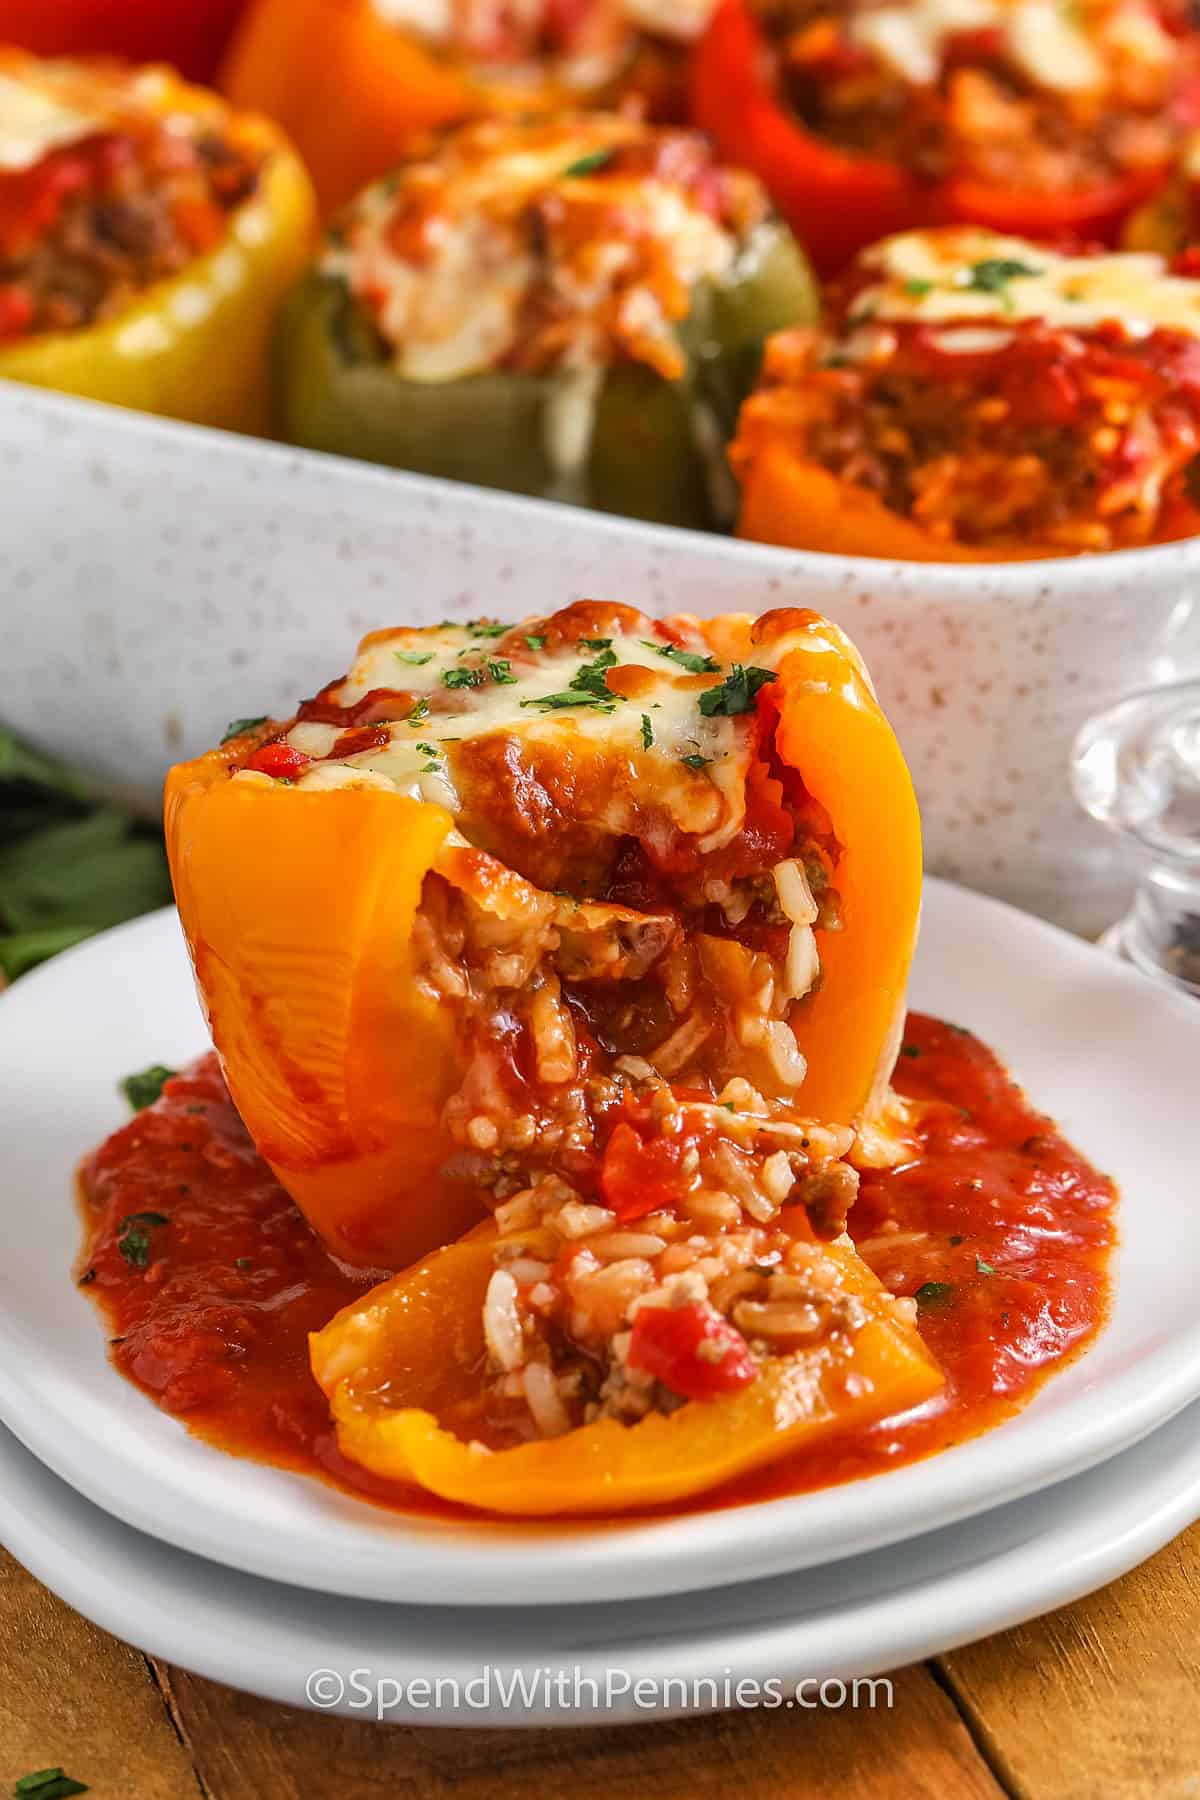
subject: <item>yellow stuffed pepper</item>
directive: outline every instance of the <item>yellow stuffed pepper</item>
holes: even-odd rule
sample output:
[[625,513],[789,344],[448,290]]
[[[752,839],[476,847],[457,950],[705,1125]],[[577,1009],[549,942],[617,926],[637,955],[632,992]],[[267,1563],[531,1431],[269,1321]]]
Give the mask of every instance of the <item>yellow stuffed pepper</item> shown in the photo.
[[902,756],[853,647],[832,624],[807,611],[658,622],[620,604],[579,602],[546,619],[374,633],[349,672],[283,723],[262,722],[167,778],[166,833],[179,910],[232,1094],[257,1145],[322,1236],[347,1260],[397,1269],[483,1216],[494,1179],[550,1147],[595,1154],[597,1105],[614,1059],[713,1094],[733,1081],[841,1127],[879,1118],[898,1033],[921,892],[916,802]]
[[270,417],[267,347],[277,307],[306,260],[316,208],[307,175],[281,135],[262,118],[233,112],[213,95],[186,84],[166,68],[129,69],[116,63],[47,61],[6,49],[0,62],[0,376],[200,423],[250,431],[267,430]]

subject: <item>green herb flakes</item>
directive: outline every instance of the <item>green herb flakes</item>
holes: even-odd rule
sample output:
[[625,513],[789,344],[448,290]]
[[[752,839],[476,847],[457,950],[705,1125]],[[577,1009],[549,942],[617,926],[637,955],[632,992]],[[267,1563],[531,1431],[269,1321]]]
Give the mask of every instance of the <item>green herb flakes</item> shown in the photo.
[[483,685],[486,679],[484,670],[477,668],[455,668],[443,672],[441,678],[442,684],[448,689],[474,688]]
[[564,177],[572,179],[582,178],[605,169],[615,159],[616,147],[606,147],[584,154],[568,165],[563,172]]
[[423,666],[429,663],[433,658],[433,652],[422,652],[398,650],[393,653],[396,660],[403,664],[413,666]]
[[662,644],[652,640],[641,640],[642,646],[673,662],[693,674],[718,672],[721,665],[710,655],[703,655],[685,650],[675,644]]
[[141,1111],[153,1104],[160,1098],[165,1083],[176,1074],[175,1070],[160,1064],[155,1064],[141,1071],[131,1074],[122,1081],[121,1088],[134,1111]]
[[773,671],[753,666],[747,667],[734,663],[730,674],[719,686],[705,691],[699,698],[700,711],[705,716],[736,716],[753,711],[756,698],[761,688],[777,679],[777,674]]
[[256,729],[267,722],[268,714],[259,716],[234,719],[227,726],[220,742],[224,744],[246,733]]
[[654,744],[654,735],[652,723],[648,714],[642,713],[641,718],[641,739],[643,748],[648,750]]
[[954,1284],[940,1281],[926,1281],[916,1291],[915,1297],[919,1306],[933,1308],[948,1306],[953,1299],[955,1292]]

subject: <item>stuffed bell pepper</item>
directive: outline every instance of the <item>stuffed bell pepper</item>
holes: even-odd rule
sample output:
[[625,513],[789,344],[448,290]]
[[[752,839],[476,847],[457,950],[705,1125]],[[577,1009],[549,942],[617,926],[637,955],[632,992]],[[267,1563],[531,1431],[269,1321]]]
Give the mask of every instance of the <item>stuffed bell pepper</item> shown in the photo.
[[319,260],[289,300],[276,340],[277,415],[284,435],[297,443],[419,471],[683,525],[706,525],[728,518],[732,500],[723,448],[770,331],[813,315],[813,294],[807,265],[753,177],[717,166],[699,135],[646,125],[615,115],[590,115],[539,123],[477,122],[449,134],[435,149],[364,193],[330,235]]
[[859,1177],[847,1158],[860,1125],[876,1151],[904,1128],[887,1089],[920,899],[920,835],[906,767],[854,650],[833,625],[806,611],[659,622],[618,603],[578,602],[549,617],[372,633],[351,669],[283,723],[245,723],[223,748],[169,776],[166,832],[181,916],[231,1093],[257,1144],[326,1242],[347,1261],[393,1268],[433,1253],[357,1301],[312,1339],[313,1370],[330,1399],[342,1453],[377,1474],[503,1514],[622,1511],[699,1493],[784,1453],[923,1401],[941,1382],[914,1329],[914,1304],[883,1292],[842,1235]]
[[1113,241],[1122,219],[1161,181],[1184,130],[1195,118],[1200,74],[1200,37],[1182,0],[1087,0],[1070,7],[1047,0],[923,0],[904,5],[852,0],[722,0],[693,64],[693,110],[696,121],[713,133],[722,153],[758,173],[823,273],[836,272],[857,250],[880,237],[915,225],[962,221],[1041,240]]
[[739,528],[744,536],[798,548],[919,561],[1003,561],[1144,546],[1200,533],[1200,280],[1172,273],[1158,254],[1069,254],[964,226],[898,235],[864,253],[832,295],[828,319],[821,331],[783,332],[770,343],[760,388],[744,406],[731,459],[743,493]]
[[259,118],[232,112],[212,94],[186,85],[167,68],[130,69],[112,62],[41,61],[20,51],[0,51],[0,376],[202,423],[249,430],[265,429],[269,420],[268,342],[276,310],[307,258],[314,211],[309,182],[294,155],[272,127]]
[[[620,1130],[627,1081],[658,1078],[737,1104],[738,1081],[776,1107],[841,1126],[882,1125],[919,905],[920,845],[915,801],[904,761],[853,647],[829,622],[804,611],[658,623],[618,603],[579,602],[544,620],[376,632],[364,641],[352,669],[283,723],[262,722],[167,778],[166,836],[180,913],[233,1098],[262,1154],[337,1254],[366,1266],[400,1267],[480,1218],[497,1179],[529,1173],[553,1150],[567,1172],[594,1191],[596,1145],[637,1162],[647,1123],[636,1107]],[[652,1158],[670,1186],[680,1146],[664,1145]],[[827,1225],[840,1229],[842,1190],[830,1197]]]
[[430,5],[408,0],[252,0],[229,54],[222,85],[236,102],[268,112],[290,132],[313,174],[324,211],[330,212],[394,166],[428,130],[495,113],[515,116],[571,106],[627,104],[657,120],[678,120],[685,114],[688,48],[705,26],[713,0],[525,0],[518,8],[495,0],[447,0]]

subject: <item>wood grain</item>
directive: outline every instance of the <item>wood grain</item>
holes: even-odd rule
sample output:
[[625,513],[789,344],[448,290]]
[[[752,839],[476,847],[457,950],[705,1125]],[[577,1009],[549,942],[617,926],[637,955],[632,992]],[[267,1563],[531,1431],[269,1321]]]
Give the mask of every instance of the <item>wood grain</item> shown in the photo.
[[44,1589],[7,1554],[0,1550],[0,1792],[10,1793],[15,1779],[33,1770],[57,1765],[88,1785],[98,1800],[195,1800],[200,1791],[192,1762],[172,1726],[152,1669],[138,1652],[98,1630]]
[[1055,1613],[941,1659],[944,1677],[1009,1790],[1026,1800],[1192,1800],[1200,1793],[1200,1528],[1198,1524],[1124,1579]]
[[893,1710],[812,1713],[785,1711],[726,1714],[692,1721],[548,1731],[405,1729],[323,1717],[250,1699],[175,1670],[166,1677],[178,1721],[205,1788],[217,1800],[329,1800],[348,1792],[385,1793],[393,1800],[512,1800],[534,1794],[541,1800],[608,1800],[620,1789],[642,1800],[694,1800],[727,1795],[749,1800],[844,1800],[849,1792],[885,1800],[997,1800],[1001,1794],[946,1695],[923,1667],[895,1675]]

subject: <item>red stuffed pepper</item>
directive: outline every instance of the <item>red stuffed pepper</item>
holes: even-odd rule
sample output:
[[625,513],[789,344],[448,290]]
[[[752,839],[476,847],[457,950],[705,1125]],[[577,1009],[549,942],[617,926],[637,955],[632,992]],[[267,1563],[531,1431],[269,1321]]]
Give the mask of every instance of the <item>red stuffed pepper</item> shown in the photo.
[[919,561],[991,561],[1054,556],[1151,544],[1200,533],[1200,280],[1175,274],[1158,254],[1067,254],[966,226],[897,235],[864,253],[832,294],[825,328],[784,332],[769,341],[762,382],[743,408],[731,457],[743,492],[739,527],[744,536],[798,548]]
[[694,61],[693,97],[696,120],[714,134],[723,154],[757,171],[824,273],[836,271],[860,248],[886,234],[921,223],[972,222],[1039,240],[1113,240],[1125,216],[1161,182],[1197,104],[1200,39],[1177,0],[1085,0],[1072,10],[1044,0],[924,0],[905,6],[858,0],[723,0]]

